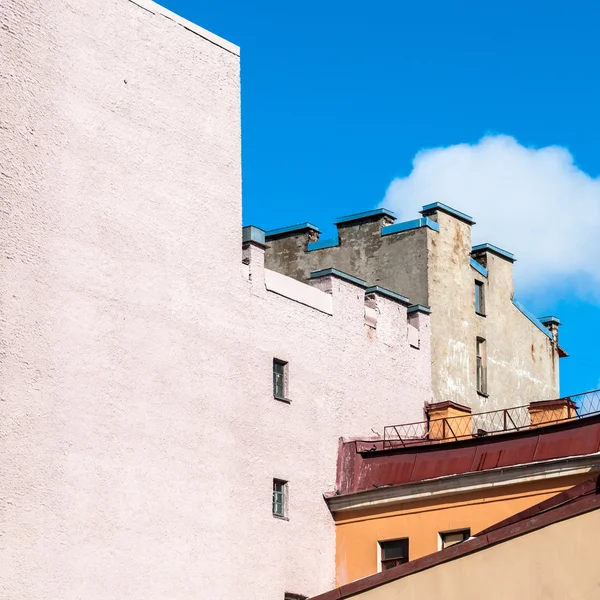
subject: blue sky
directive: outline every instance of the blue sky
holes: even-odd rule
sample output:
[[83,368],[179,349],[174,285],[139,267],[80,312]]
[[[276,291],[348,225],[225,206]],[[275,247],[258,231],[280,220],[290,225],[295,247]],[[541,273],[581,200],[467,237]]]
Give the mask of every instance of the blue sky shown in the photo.
[[[505,0],[498,2],[431,0],[427,2],[312,0],[292,3],[270,0],[162,0],[166,7],[242,47],[243,223],[268,228],[306,221],[317,224],[326,235],[333,232],[332,222],[336,217],[373,208],[384,200],[404,218],[414,218],[418,202],[435,191],[439,198],[472,215],[488,240],[517,254],[517,296],[537,315],[556,314],[562,319],[561,343],[572,356],[561,361],[562,393],[568,394],[600,387],[600,268],[594,216],[600,217],[600,159],[597,149],[600,136],[600,97],[598,28],[600,5],[592,0]],[[419,170],[414,160],[419,150],[439,147],[445,168],[432,152],[421,154]],[[411,193],[395,194],[394,180]]]

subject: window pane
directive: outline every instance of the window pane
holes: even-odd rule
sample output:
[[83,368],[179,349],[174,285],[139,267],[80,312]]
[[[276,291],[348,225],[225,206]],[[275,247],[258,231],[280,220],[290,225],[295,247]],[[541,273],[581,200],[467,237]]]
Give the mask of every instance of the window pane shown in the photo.
[[274,360],[273,363],[273,393],[275,397],[281,398],[285,398],[285,370],[286,364],[280,361]]
[[401,540],[397,540],[386,542],[381,542],[382,558],[387,559],[408,558],[408,539],[403,539]]
[[464,530],[449,532],[441,534],[442,540],[442,548],[446,548],[468,539],[470,533],[469,529]]

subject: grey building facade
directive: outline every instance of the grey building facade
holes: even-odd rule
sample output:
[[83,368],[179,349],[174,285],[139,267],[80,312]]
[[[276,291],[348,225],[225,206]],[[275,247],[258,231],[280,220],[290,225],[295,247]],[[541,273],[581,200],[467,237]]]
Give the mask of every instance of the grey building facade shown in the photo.
[[468,406],[477,411],[494,410],[559,396],[559,358],[566,355],[557,342],[560,322],[556,317],[536,318],[515,300],[513,281],[514,255],[491,244],[471,246],[471,230],[475,223],[471,217],[440,203],[424,206],[420,218],[398,224],[393,213],[383,208],[341,218],[336,221],[337,238],[322,241],[318,227],[308,223],[267,231],[266,266],[271,269],[303,281],[316,269],[334,268],[365,280],[368,286],[381,286],[408,298],[412,304],[431,307],[432,378],[434,402],[451,401]]

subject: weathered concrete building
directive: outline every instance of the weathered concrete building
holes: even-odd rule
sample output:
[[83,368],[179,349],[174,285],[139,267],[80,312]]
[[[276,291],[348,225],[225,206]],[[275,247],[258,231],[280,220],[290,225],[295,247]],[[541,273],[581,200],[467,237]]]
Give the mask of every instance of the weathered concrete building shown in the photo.
[[338,234],[334,240],[319,240],[319,229],[309,223],[268,231],[266,261],[269,268],[303,281],[316,269],[334,267],[366,280],[369,285],[380,285],[408,298],[412,304],[431,307],[432,357],[432,382],[435,401],[453,401],[479,410],[496,409],[559,396],[559,357],[564,354],[558,344],[559,320],[554,317],[538,320],[527,312],[514,298],[513,279],[513,255],[490,244],[471,247],[472,218],[440,203],[423,207],[421,219],[397,224],[391,211],[380,209],[340,218],[336,222]]
[[1,540],[0,597],[12,600],[193,600],[281,600],[316,594],[334,586],[335,554],[334,525],[321,494],[335,485],[338,436],[370,436],[381,423],[420,419],[424,402],[431,400],[428,314],[409,310],[403,298],[337,271],[316,272],[308,285],[264,268],[264,235],[254,228],[241,228],[241,160],[239,48],[146,0],[6,0],[0,4],[0,46],[3,74],[0,90],[0,185],[2,240],[0,287],[0,534]]

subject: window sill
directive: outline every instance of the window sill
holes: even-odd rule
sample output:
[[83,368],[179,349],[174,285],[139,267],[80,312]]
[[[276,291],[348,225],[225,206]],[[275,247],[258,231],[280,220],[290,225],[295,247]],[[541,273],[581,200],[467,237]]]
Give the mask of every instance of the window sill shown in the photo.
[[483,392],[478,390],[477,393],[480,396],[487,398],[489,397],[489,394],[487,392]]
[[291,404],[291,399],[289,399],[277,396],[274,396],[274,399],[281,402],[288,404]]
[[273,514],[273,518],[284,521],[288,521],[290,520],[289,517]]

